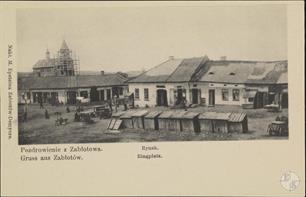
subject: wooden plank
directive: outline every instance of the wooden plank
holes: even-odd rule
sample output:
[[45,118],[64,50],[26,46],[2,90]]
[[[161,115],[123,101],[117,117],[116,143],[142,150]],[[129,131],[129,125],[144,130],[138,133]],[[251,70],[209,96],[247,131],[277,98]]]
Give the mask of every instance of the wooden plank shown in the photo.
[[110,129],[110,125],[111,125],[113,121],[114,121],[116,120],[112,118],[109,123],[107,129]]
[[122,123],[122,120],[117,120],[114,125],[113,128],[113,130],[118,130],[120,127]]
[[112,130],[114,126],[118,120],[119,119],[114,119],[114,120],[110,126],[111,131]]

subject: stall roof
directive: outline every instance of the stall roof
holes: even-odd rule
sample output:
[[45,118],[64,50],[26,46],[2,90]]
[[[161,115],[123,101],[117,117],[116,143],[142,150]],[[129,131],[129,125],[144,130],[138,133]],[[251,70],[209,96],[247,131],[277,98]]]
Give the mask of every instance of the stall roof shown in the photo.
[[184,114],[188,112],[185,111],[174,111],[170,118],[176,119],[183,118]]
[[174,112],[172,111],[166,111],[162,112],[159,116],[159,118],[164,118],[162,119],[169,118],[170,118]]
[[159,111],[152,111],[148,113],[145,117],[146,118],[154,118],[161,114],[163,112]]
[[228,120],[230,115],[230,113],[226,113],[214,112],[205,112],[199,115],[199,119],[203,119],[216,120]]
[[118,117],[122,116],[125,112],[126,111],[122,111],[114,113],[113,112],[112,117]]
[[231,113],[229,117],[229,121],[232,122],[239,122],[243,121],[246,116],[246,113]]
[[136,111],[135,114],[134,112],[132,116],[135,117],[139,117],[144,116],[149,112],[146,110],[142,110],[140,111]]
[[199,113],[195,112],[186,112],[183,117],[185,119],[192,119],[199,115]]
[[122,117],[119,118],[131,118],[136,111],[129,111],[127,112],[120,116]]

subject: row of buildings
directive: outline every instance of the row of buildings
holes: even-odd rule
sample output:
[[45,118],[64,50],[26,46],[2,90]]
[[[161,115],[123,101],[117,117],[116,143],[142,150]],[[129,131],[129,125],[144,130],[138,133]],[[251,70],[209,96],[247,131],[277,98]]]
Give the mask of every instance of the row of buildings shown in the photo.
[[[111,100],[114,96],[121,97],[128,94],[133,94],[134,98],[134,105],[141,107],[168,106],[174,106],[183,103],[206,106],[223,105],[238,105],[250,108],[261,108],[268,104],[275,104],[284,108],[288,108],[288,61],[235,61],[223,59],[221,60],[211,60],[206,56],[180,59],[172,56],[167,60],[147,71],[133,78],[129,78],[121,73],[111,74],[104,74],[92,76],[80,75],[75,75],[74,62],[70,56],[70,51],[67,45],[64,41],[56,59],[53,59],[51,65],[39,62],[48,62],[48,51],[46,55],[46,60],[40,60],[34,65],[33,70],[34,76],[28,77],[19,77],[18,81],[19,101],[26,100],[35,103],[40,99],[47,103],[48,98],[57,99],[64,103],[68,103],[73,104],[77,96],[89,97],[92,102],[99,101]],[[67,69],[66,65],[71,65]]]

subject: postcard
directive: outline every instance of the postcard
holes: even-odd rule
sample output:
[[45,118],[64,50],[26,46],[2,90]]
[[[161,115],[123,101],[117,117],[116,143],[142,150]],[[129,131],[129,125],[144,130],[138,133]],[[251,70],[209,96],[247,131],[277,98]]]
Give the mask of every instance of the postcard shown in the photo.
[[1,26],[1,135],[1,195],[8,196],[110,196],[116,195],[156,196],[305,196],[305,175],[304,68],[304,2],[276,2],[86,2],[0,2]]

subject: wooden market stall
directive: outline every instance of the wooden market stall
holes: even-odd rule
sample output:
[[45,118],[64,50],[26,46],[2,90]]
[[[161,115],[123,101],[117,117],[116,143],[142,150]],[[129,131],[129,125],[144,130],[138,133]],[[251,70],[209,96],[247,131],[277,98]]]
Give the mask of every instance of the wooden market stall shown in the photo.
[[171,128],[170,124],[170,120],[169,122],[171,115],[175,112],[173,111],[166,111],[162,112],[158,117],[158,120],[159,130],[167,130],[165,131],[169,130],[169,125]]
[[144,126],[144,116],[149,113],[148,112],[147,110],[140,110],[142,111],[138,111],[133,114],[132,115],[133,128],[138,129],[142,129],[146,128]]
[[[107,129],[119,129],[121,127],[122,121],[121,119],[120,121],[120,117],[126,112],[123,111],[119,111],[121,112],[113,113],[109,123]],[[118,127],[116,127],[116,122],[118,125]]]
[[174,112],[170,117],[168,121],[169,122],[168,126],[168,130],[173,131],[182,131],[182,119],[185,113],[188,113],[185,111],[174,111]]
[[134,128],[133,124],[133,120],[132,118],[133,114],[137,111],[128,111],[126,112],[120,116],[120,118],[122,121],[122,128],[126,128],[130,129]]
[[153,111],[151,112],[150,112],[146,115],[144,117],[144,126],[146,130],[159,130],[158,120],[158,116],[163,112],[159,111]]
[[228,124],[229,133],[230,132],[247,132],[248,130],[248,125],[247,114],[245,113],[231,113],[229,117]]
[[208,112],[206,112],[199,115],[199,117],[200,131],[211,132],[216,132],[227,133],[228,131],[228,122],[230,114],[230,113],[209,112]]
[[186,112],[182,117],[181,121],[181,125],[182,131],[195,132],[197,133],[200,132],[200,126],[198,118],[199,114],[200,113],[192,112]]

